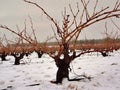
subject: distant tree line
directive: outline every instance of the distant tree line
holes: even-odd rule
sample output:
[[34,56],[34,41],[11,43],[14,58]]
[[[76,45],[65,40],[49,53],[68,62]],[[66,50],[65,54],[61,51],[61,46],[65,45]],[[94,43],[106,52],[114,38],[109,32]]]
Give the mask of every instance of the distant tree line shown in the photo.
[[[86,39],[81,40],[77,40],[77,44],[99,44],[107,42],[109,42],[109,43],[113,41],[119,43],[120,43],[120,38],[116,39],[111,38],[107,37],[106,38],[100,39],[88,39],[84,40]],[[49,45],[53,46],[51,45],[57,45],[59,43],[55,42],[48,42],[47,45],[51,46]],[[71,43],[72,45],[72,40]]]

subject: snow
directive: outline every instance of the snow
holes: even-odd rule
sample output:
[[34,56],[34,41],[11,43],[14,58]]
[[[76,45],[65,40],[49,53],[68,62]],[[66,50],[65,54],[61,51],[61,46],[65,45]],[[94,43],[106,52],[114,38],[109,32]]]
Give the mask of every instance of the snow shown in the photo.
[[51,58],[46,54],[43,55],[42,58],[37,58],[37,54],[35,52],[30,55],[27,57],[25,56],[22,60],[23,63],[20,65],[13,65],[14,61],[14,59],[12,56],[8,56],[6,57],[7,61],[4,61],[0,63],[0,90],[120,90],[120,50],[119,50],[111,53],[110,52],[110,56],[104,57],[102,56],[98,53],[92,53],[83,55],[72,62],[70,66],[71,66],[72,70],[70,73],[70,78],[74,78],[78,76],[76,75],[86,75],[92,77],[91,80],[87,80],[87,79],[79,81],[68,81],[65,79],[64,79],[62,84],[58,84],[58,85],[50,83],[51,80],[55,80],[57,68],[53,59]]

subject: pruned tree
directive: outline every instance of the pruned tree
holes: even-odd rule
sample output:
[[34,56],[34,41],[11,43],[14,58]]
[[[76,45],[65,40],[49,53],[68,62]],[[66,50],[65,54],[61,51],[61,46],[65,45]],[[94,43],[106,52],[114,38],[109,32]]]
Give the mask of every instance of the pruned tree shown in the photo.
[[111,20],[112,22],[117,29],[117,32],[116,30],[112,30],[110,33],[108,29],[108,24],[109,23],[105,22],[105,30],[103,34],[105,35],[105,39],[104,37],[103,42],[104,48],[103,49],[105,50],[101,50],[101,52],[99,53],[103,54],[101,55],[105,57],[109,55],[109,52],[113,52],[113,50],[118,50],[119,49],[118,46],[119,42],[116,41],[119,39],[119,30],[118,32],[119,29],[118,24],[117,26],[111,18]]
[[[88,6],[90,2],[90,0],[86,1],[87,0],[80,0],[81,5],[82,3],[83,9],[81,13],[79,7],[78,2],[77,5],[77,10],[75,13],[71,6],[70,4],[69,6],[71,14],[67,14],[66,9],[64,11],[63,16],[63,20],[62,29],[59,25],[54,18],[55,17],[50,16],[48,12],[38,4],[32,1],[24,0],[26,2],[34,5],[40,9],[49,19],[54,25],[55,26],[55,30],[53,27],[54,34],[56,39],[59,46],[59,49],[57,54],[49,54],[55,61],[58,68],[57,74],[56,77],[56,81],[53,83],[62,83],[63,78],[68,78],[69,81],[69,73],[70,63],[76,58],[85,53],[92,52],[94,51],[88,50],[83,51],[78,54],[77,55],[75,49],[71,50],[70,42],[74,39],[74,45],[73,43],[72,47],[75,47],[77,40],[81,32],[81,31],[90,26],[96,23],[104,20],[110,18],[115,17],[119,18],[120,16],[120,4],[119,0],[116,3],[113,9],[110,10],[108,6],[97,11],[96,9],[98,4],[98,0],[96,0],[96,2],[94,6],[93,7],[93,12],[91,13],[90,14]],[[63,58],[60,57],[63,55]],[[72,55],[69,54],[72,53]]]
[[[50,15],[49,14],[45,9],[40,6],[42,5],[40,5],[34,1],[26,0],[23,1],[30,4],[31,4],[35,6],[46,15],[49,20],[53,23],[54,27],[52,25],[52,29],[54,33],[55,38],[59,46],[57,53],[50,53],[46,50],[45,49],[49,48],[47,47],[41,47],[44,52],[48,53],[55,61],[58,68],[57,74],[56,77],[56,81],[53,81],[53,83],[62,83],[63,78],[68,78],[68,80],[72,80],[70,79],[69,78],[69,73],[70,63],[78,57],[82,55],[83,54],[91,52],[95,52],[95,50],[82,50],[81,52],[77,53],[76,53],[75,49],[78,38],[81,32],[81,31],[90,26],[98,22],[111,18],[116,17],[114,18],[119,18],[120,16],[120,4],[119,0],[117,1],[115,5],[112,9],[109,7],[108,6],[103,8],[99,10],[97,10],[98,2],[98,0],[93,1],[96,3],[93,6],[93,10],[91,13],[89,9],[90,0],[79,0],[81,1],[78,3],[77,4],[77,8],[76,6],[77,11],[75,12],[71,5],[69,5],[70,13],[68,14],[65,8],[64,11],[62,15],[63,16],[62,25],[62,26],[59,25],[55,19],[55,18]],[[4,28],[10,30],[7,26],[0,25],[1,28]],[[29,40],[23,37],[17,33],[21,38],[23,38],[30,43],[32,43]],[[79,3],[81,4],[82,4],[82,11],[80,11],[79,6]],[[72,45],[70,44],[73,39],[74,41]],[[14,31],[13,33],[15,33]],[[71,48],[72,46],[72,50]]]
[[2,60],[2,61],[6,61],[6,57],[9,52],[9,51],[8,47],[5,46],[9,44],[9,40],[7,38],[5,34],[1,39],[0,37],[0,56]]
[[5,50],[0,50],[4,53],[1,54],[1,56],[4,60],[6,55],[7,57],[7,54],[9,54],[13,56],[14,56],[15,60],[14,65],[18,65],[20,64],[20,60],[22,59],[24,55],[29,56],[27,55],[34,51],[37,51],[39,59],[42,55],[44,53],[40,51],[40,45],[37,40],[37,37],[36,36],[34,27],[31,17],[29,15],[30,26],[31,32],[32,33],[28,34],[27,29],[26,19],[24,23],[24,28],[22,29],[21,30],[17,24],[16,26],[17,30],[12,29],[5,25],[0,25],[0,28],[7,30],[11,32],[16,35],[18,36],[15,38],[14,39],[12,43],[13,44],[10,44],[9,43],[8,40],[6,40],[7,44],[9,44],[9,45],[3,47],[1,48],[3,49],[7,49]]

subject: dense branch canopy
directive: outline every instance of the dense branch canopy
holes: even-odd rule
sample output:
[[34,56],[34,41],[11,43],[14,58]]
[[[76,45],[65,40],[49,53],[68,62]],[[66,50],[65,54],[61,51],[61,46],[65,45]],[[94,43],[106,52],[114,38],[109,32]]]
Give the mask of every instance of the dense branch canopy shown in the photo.
[[[73,47],[74,46],[75,46],[79,36],[81,32],[81,31],[90,26],[96,23],[107,19],[112,18],[114,17],[119,19],[120,15],[120,4],[119,0],[117,1],[112,9],[109,6],[101,8],[100,10],[97,10],[98,5],[99,1],[98,0],[94,0],[95,4],[93,5],[92,6],[93,11],[90,13],[89,5],[91,1],[89,0],[80,0],[77,4],[76,9],[78,10],[74,10],[72,6],[69,4],[69,12],[68,14],[65,8],[63,13],[63,15],[62,13],[63,18],[61,22],[62,22],[62,26],[60,26],[57,22],[54,17],[53,17],[40,5],[34,1],[30,0],[24,0],[24,2],[31,4],[38,8],[39,10],[43,12],[43,14],[47,16],[52,23],[53,23],[54,27],[52,27],[55,38],[57,40],[59,47],[58,54],[56,55],[51,55],[50,53],[50,56],[54,58],[55,56],[59,57],[63,54],[65,55],[66,53],[69,54],[70,46],[70,42],[74,39]],[[31,40],[33,39],[27,37],[25,33],[25,35],[21,35],[21,34],[16,32],[8,27],[9,26],[4,25],[0,25],[0,28],[3,28],[17,35],[25,40],[30,43],[33,43],[33,41],[37,42],[37,38],[35,34],[32,21],[30,19],[31,25],[31,29],[32,27],[34,38],[34,40]],[[83,52],[76,56],[74,52],[76,51],[74,50],[73,49],[74,57],[73,59],[77,57],[83,53],[86,53],[90,51],[87,51]],[[78,7],[80,6],[79,4],[83,5],[82,6],[82,10]],[[48,47],[43,47],[46,48]],[[55,26],[55,30],[54,28]]]
[[[58,56],[59,56],[65,52],[64,49],[67,43],[69,48],[69,44],[72,39],[75,38],[75,40],[74,45],[75,45],[78,38],[80,34],[80,32],[91,25],[95,24],[96,23],[112,17],[114,17],[119,18],[120,16],[120,4],[119,0],[116,3],[113,9],[109,9],[111,8],[107,6],[108,7],[102,8],[103,9],[97,11],[96,9],[98,4],[98,0],[95,1],[95,5],[93,5],[93,10],[92,14],[90,14],[88,4],[89,6],[90,0],[87,1],[87,2],[84,0],[80,0],[80,4],[81,3],[83,7],[83,11],[81,13],[79,9],[79,5],[77,2],[77,10],[75,14],[74,11],[71,6],[70,4],[69,6],[71,14],[66,14],[66,8],[63,15],[63,19],[62,23],[63,21],[62,30],[60,27],[55,21],[53,17],[48,14],[46,10],[41,7],[41,6],[34,2],[26,0],[23,0],[26,2],[34,5],[40,9],[50,20],[51,21],[52,21],[57,29],[56,28],[57,36],[58,34],[60,39],[61,37],[61,43],[59,43],[60,49],[59,48]],[[54,34],[55,36],[57,41],[59,41],[56,35],[55,31],[54,30]],[[76,20],[79,18],[81,20]],[[78,57],[80,55],[79,53]]]

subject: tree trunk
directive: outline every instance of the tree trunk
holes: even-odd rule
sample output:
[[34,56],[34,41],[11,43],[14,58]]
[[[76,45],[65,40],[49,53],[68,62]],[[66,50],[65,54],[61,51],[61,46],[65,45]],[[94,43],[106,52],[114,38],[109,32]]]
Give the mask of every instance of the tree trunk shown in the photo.
[[65,77],[66,78],[69,80],[69,64],[65,62],[65,61],[61,59],[62,60],[59,60],[57,64],[56,64],[58,68],[56,76],[56,81],[52,83],[54,83],[59,84],[57,83],[62,83],[62,81]]
[[41,51],[36,51],[38,55],[38,58],[41,58],[43,54],[43,52]]
[[22,52],[19,56],[16,54],[12,54],[15,58],[14,66],[15,65],[19,65],[20,63],[21,58],[22,59],[25,54],[23,53]]
[[1,57],[2,61],[6,61],[6,57],[7,55],[4,51],[1,55]]
[[62,59],[61,60],[59,55],[55,57],[54,57],[56,64],[58,68],[58,70],[56,76],[56,81],[52,83],[57,83],[55,84],[59,83],[62,83],[62,81],[65,77],[66,78],[69,80],[69,66],[72,59],[71,60],[71,56],[69,56],[69,49],[68,48],[69,46],[66,42],[63,46],[63,52],[64,58]]
[[20,59],[16,57],[15,56],[15,60],[14,65],[19,65],[20,63]]
[[104,57],[108,56],[108,53],[106,52],[101,52],[102,56]]
[[4,57],[8,56],[6,54],[2,54],[1,57],[2,61],[6,61],[6,58]]

